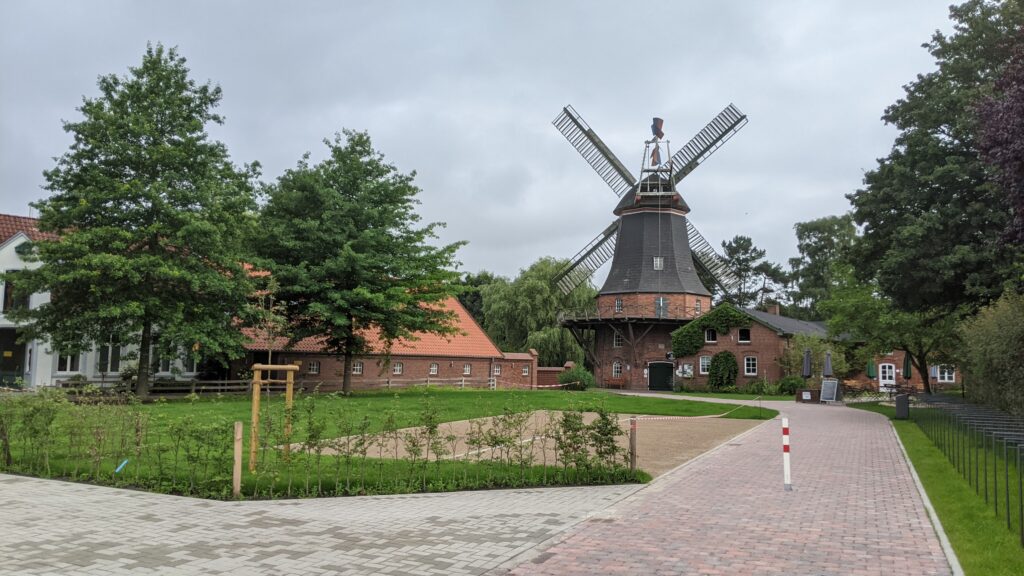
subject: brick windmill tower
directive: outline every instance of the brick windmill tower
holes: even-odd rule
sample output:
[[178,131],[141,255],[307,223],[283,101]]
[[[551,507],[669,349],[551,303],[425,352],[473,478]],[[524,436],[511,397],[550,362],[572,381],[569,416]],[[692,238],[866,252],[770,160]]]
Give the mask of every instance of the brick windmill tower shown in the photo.
[[677,184],[719,148],[747,123],[747,118],[731,103],[675,154],[671,154],[670,141],[664,139],[661,119],[654,118],[651,139],[646,142],[638,181],[570,105],[564,108],[553,123],[620,199],[613,212],[617,219],[569,261],[553,280],[567,294],[586,281],[610,258],[612,266],[592,308],[584,311],[564,311],[561,323],[572,331],[594,365],[597,381],[605,386],[657,390],[671,389],[675,366],[671,354],[671,332],[711,308],[711,294],[698,275],[698,269],[727,295],[734,292],[738,284],[721,257],[688,220],[689,207],[677,191]]

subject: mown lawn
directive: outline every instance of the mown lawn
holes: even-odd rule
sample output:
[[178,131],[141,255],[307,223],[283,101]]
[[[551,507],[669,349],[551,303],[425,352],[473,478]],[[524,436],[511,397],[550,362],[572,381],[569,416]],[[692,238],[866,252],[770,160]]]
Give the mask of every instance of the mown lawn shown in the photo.
[[[619,395],[598,391],[573,392],[567,391],[548,391],[466,390],[431,387],[388,392],[360,392],[348,397],[333,394],[305,395],[296,395],[295,410],[301,410],[305,402],[313,402],[317,415],[326,419],[328,436],[338,431],[330,416],[343,409],[348,419],[358,420],[365,416],[371,418],[370,432],[378,431],[383,413],[393,410],[400,426],[416,426],[427,403],[436,411],[440,423],[499,415],[506,410],[517,412],[536,410],[563,410],[581,408],[588,411],[600,406],[611,412],[623,415],[639,414],[677,416],[700,416],[726,414],[726,418],[751,419],[772,419],[778,414],[773,410],[714,403]],[[142,408],[163,423],[188,416],[198,420],[226,419],[248,422],[251,416],[251,399],[246,396],[225,396],[221,397],[206,397],[196,400],[178,399],[147,404]],[[284,405],[283,395],[263,396],[261,405]]]
[[[893,420],[894,425],[933,505],[966,574],[981,576],[1016,576],[1024,573],[1024,549],[1020,544],[1018,534],[1007,529],[1005,519],[997,518],[990,507],[959,474],[945,456],[913,421]],[[894,415],[894,408],[873,403],[851,405],[856,408],[880,413],[892,419]]]

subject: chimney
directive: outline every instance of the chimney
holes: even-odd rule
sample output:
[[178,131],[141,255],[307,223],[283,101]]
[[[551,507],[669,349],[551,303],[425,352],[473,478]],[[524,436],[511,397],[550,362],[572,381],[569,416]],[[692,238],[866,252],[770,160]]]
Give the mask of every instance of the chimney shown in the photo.
[[766,309],[767,313],[774,315],[780,315],[780,306],[777,302],[773,304],[769,304]]

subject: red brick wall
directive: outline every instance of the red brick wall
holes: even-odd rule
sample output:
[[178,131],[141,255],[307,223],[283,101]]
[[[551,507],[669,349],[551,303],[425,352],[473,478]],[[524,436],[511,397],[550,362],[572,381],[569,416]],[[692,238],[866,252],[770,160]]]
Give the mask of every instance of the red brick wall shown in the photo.
[[[874,359],[875,369],[875,378],[869,378],[863,369],[853,377],[844,379],[844,384],[854,387],[875,390],[879,389],[879,377],[881,373],[880,364],[893,364],[895,368],[897,384],[901,386],[906,386],[906,380],[902,372],[905,354],[902,350],[895,350],[890,354],[878,356]],[[954,383],[939,383],[937,377],[932,377],[929,373],[929,380],[933,389],[940,388],[953,388],[961,386],[962,374],[957,370],[954,375]],[[918,370],[912,366],[911,375],[909,385],[922,392],[924,387]]]
[[[602,295],[597,297],[597,308],[602,318],[627,317],[656,317],[655,299],[660,296],[667,300],[668,316],[672,318],[691,318],[708,312],[711,308],[711,297],[689,294],[651,294],[647,293],[639,294]],[[618,298],[622,300],[622,312],[615,312],[615,302]],[[700,312],[696,311],[699,300]]]
[[[719,352],[728,351],[736,356],[738,368],[737,386],[742,387],[751,382],[764,379],[776,381],[782,377],[782,370],[778,362],[790,339],[780,335],[775,331],[755,322],[751,322],[749,343],[739,341],[739,328],[733,328],[726,334],[717,334],[717,343],[708,343],[695,355],[676,359],[677,366],[687,363],[693,365],[693,378],[679,379],[682,384],[699,388],[707,385],[708,374],[700,374],[699,357],[704,356],[712,357]],[[757,375],[747,376],[744,372],[744,361],[749,355],[757,359]]]
[[[595,378],[599,385],[609,387],[646,390],[649,386],[644,375],[644,369],[649,362],[666,362],[666,354],[671,352],[671,334],[680,324],[652,324],[638,323],[621,323],[599,326],[595,331],[595,352],[599,361],[595,367]],[[613,377],[613,364],[617,360],[623,363],[622,377]],[[616,330],[623,334],[623,346],[614,347],[614,335]]]

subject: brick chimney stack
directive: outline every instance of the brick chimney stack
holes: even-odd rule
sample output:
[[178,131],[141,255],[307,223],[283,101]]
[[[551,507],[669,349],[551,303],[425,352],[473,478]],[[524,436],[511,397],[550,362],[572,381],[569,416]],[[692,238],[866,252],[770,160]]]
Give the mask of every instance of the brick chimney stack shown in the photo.
[[768,304],[766,312],[773,315],[780,315],[780,305],[776,303],[774,304]]

